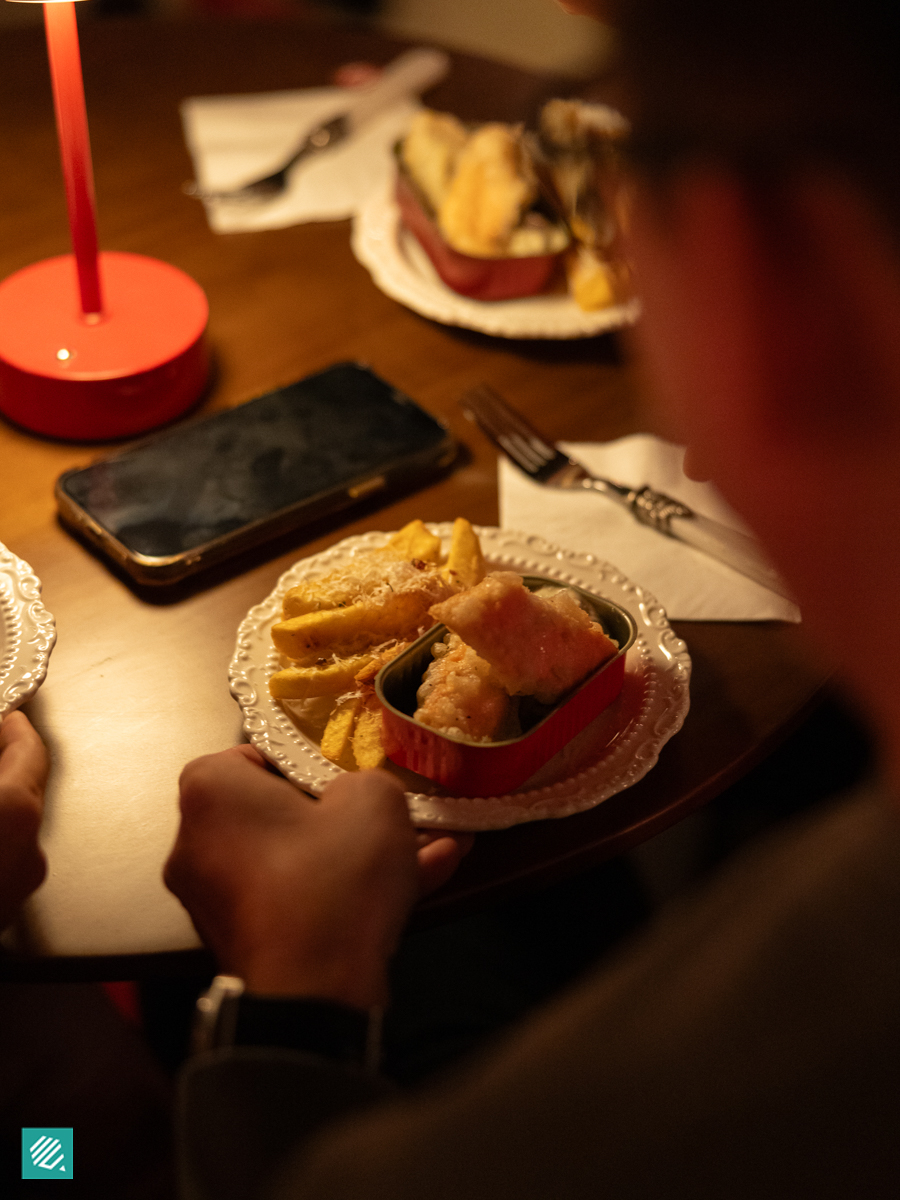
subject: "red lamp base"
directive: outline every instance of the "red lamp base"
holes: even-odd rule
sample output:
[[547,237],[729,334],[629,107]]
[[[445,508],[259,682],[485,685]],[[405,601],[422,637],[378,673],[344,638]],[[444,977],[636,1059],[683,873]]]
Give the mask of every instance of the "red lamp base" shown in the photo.
[[48,436],[83,441],[130,437],[168,422],[187,410],[200,397],[208,377],[208,357],[203,337],[209,315],[206,297],[197,283],[177,268],[156,259],[127,253],[107,252],[98,257],[105,312],[97,318],[81,314],[74,255],[44,260],[21,270],[0,283],[0,412],[27,429]]

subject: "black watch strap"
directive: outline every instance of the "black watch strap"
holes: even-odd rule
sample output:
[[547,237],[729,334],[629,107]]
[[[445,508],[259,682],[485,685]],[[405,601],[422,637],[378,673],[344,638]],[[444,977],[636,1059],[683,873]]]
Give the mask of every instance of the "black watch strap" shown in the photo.
[[244,993],[238,1003],[234,1040],[235,1045],[277,1046],[317,1054],[338,1062],[361,1064],[366,1063],[370,1018],[369,1013],[326,1000],[310,998],[256,996]]
[[242,979],[229,976],[217,976],[210,988],[198,1001],[194,1049],[198,1052],[224,1046],[274,1046],[310,1053],[338,1062],[377,1068],[380,1049],[380,1010],[364,1011],[321,998],[266,996],[246,993]]

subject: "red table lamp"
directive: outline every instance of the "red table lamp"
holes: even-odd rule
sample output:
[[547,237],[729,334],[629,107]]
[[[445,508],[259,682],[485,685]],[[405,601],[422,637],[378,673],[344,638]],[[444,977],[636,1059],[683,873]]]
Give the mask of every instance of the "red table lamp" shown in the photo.
[[197,401],[207,381],[208,359],[204,338],[209,309],[202,289],[187,275],[163,261],[130,253],[98,252],[92,171],[75,11],[73,0],[46,0],[43,9],[73,253],[32,264],[0,282],[0,411],[23,428],[52,437],[82,441],[124,438],[173,420]]

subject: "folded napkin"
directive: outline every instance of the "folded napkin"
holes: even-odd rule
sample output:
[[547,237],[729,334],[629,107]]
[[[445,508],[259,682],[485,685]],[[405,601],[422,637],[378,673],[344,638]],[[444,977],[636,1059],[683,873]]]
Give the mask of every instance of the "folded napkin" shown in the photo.
[[[181,104],[183,129],[198,183],[205,189],[229,189],[262,177],[278,169],[313,129],[344,111],[356,93],[353,88],[327,87],[312,89],[243,95],[192,97]],[[262,204],[204,200],[211,229],[220,233],[281,228],[305,222],[347,219],[356,212],[364,200],[379,189],[386,190],[394,171],[391,147],[407,131],[411,118],[420,106],[417,100],[409,97],[380,112],[347,140],[298,164],[284,193]]]
[[[503,528],[537,534],[562,547],[590,553],[617,566],[631,581],[647,589],[663,606],[672,620],[800,620],[799,607],[701,552],[640,524],[622,505],[597,493],[563,491],[535,484],[504,458],[499,463],[500,520]],[[562,443],[563,450],[596,474],[633,487],[649,485],[684,502],[699,513],[746,532],[742,523],[711,484],[698,484],[682,473],[683,449],[650,435],[638,434],[609,443]]]

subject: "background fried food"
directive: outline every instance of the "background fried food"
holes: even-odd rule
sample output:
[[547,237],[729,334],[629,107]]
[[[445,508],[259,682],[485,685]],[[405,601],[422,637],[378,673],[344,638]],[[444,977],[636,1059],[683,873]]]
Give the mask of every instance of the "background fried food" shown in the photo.
[[401,147],[402,162],[429,202],[434,212],[438,212],[446,197],[456,168],[457,158],[469,136],[465,126],[453,115],[423,108],[414,117]]
[[523,147],[519,129],[498,123],[488,123],[472,134],[456,158],[456,169],[445,198],[438,211],[438,224],[447,241],[460,252],[479,256],[500,256],[507,250],[510,236],[537,195],[537,184]]
[[526,257],[567,252],[565,262],[569,290],[579,307],[588,312],[628,300],[633,292],[620,241],[624,220],[624,193],[619,166],[619,146],[629,130],[627,119],[610,107],[576,100],[554,99],[542,106],[537,133],[498,123],[488,123],[470,132],[452,115],[426,109],[417,114],[400,149],[402,165],[432,210],[446,243],[458,252],[478,257]]

